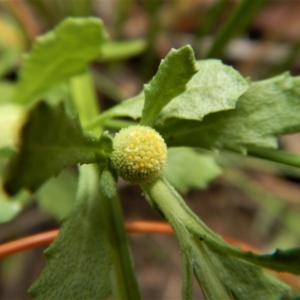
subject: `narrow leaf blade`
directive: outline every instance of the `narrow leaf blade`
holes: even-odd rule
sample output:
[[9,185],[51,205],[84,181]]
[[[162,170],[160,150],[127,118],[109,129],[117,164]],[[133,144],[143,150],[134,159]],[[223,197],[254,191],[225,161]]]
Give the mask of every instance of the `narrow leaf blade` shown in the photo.
[[193,51],[190,46],[185,46],[177,50],[172,49],[165,59],[161,63],[158,71],[150,83],[144,86],[145,100],[141,122],[141,125],[145,125],[149,126],[153,124],[158,115],[164,106],[177,96],[185,91],[187,83],[197,71],[196,63]]

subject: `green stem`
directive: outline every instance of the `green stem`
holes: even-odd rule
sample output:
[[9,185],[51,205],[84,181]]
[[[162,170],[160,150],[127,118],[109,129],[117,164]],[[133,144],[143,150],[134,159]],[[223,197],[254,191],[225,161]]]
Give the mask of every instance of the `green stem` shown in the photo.
[[300,167],[300,157],[299,155],[275,149],[260,149],[256,148],[258,149],[251,149],[248,151],[248,155],[249,155],[260,158],[279,163],[296,167]]
[[[70,89],[72,96],[73,102],[80,119],[81,123],[85,125],[85,124],[89,123],[90,119],[96,118],[99,113],[99,108],[97,104],[97,98],[94,85],[93,79],[90,72],[88,70],[81,74],[70,79]],[[97,135],[100,135],[102,128],[94,126],[92,132]]]
[[193,266],[189,259],[188,255],[186,253],[182,252],[181,255],[182,259],[183,271],[183,279],[182,294],[182,298],[185,299],[192,299],[193,293],[193,288],[192,290],[193,284]]
[[196,33],[194,45],[196,46],[199,40],[205,35],[211,32],[214,25],[218,19],[220,15],[229,2],[229,0],[218,0],[212,7],[208,12],[204,20],[200,25],[199,28]]
[[115,282],[115,286],[113,286],[113,293],[115,299],[129,299],[127,300],[136,299],[136,300],[141,299],[141,295],[139,289],[134,271],[126,233],[124,223],[122,212],[119,200],[116,196],[110,199],[105,197],[107,206],[107,210],[110,214],[110,225],[112,229],[112,233],[110,234],[111,246],[112,254],[114,258],[114,271],[113,275],[116,280],[112,280]]
[[132,121],[116,119],[107,119],[102,122],[103,126],[116,129],[120,129],[126,127],[132,126],[133,125],[137,125],[137,123]]
[[237,35],[243,31],[258,11],[268,0],[258,0],[252,1],[246,0],[242,0],[236,6],[234,10],[225,24],[221,28],[217,34],[215,38],[214,42],[209,51],[206,55],[206,58],[214,58],[222,56],[223,51],[231,38]]
[[153,182],[140,185],[141,186],[150,205],[157,209],[160,214],[170,223],[175,233],[180,245],[183,261],[184,274],[183,287],[183,295],[184,299],[191,299],[191,271],[192,269],[207,299],[226,300],[231,298],[228,294],[217,273],[212,264],[205,248],[202,244],[204,240],[211,242],[215,245],[225,242],[206,226],[186,205],[181,197],[165,179],[159,178]]
[[[159,178],[154,181],[150,183],[141,184],[142,189],[145,191],[145,195],[147,199],[152,206],[160,211],[162,216],[164,216],[168,221],[173,220],[176,215],[176,220],[180,222],[186,226],[191,231],[196,234],[203,239],[209,236],[217,241],[223,241],[221,237],[216,234],[209,228],[191,211],[182,198],[170,184],[163,178]],[[172,227],[174,225],[170,222]]]

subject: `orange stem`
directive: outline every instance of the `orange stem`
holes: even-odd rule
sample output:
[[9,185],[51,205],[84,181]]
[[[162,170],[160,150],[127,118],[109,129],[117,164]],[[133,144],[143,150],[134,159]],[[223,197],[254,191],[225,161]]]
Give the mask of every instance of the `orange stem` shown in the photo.
[[[19,239],[15,241],[9,242],[0,246],[0,258],[16,253],[33,248],[41,246],[50,244],[55,238],[60,230],[53,230],[49,231],[23,238]],[[125,226],[127,232],[132,233],[149,233],[172,234],[173,231],[169,224],[164,222],[144,221],[132,221],[130,222],[126,222]]]
[[[54,240],[58,234],[59,230],[53,230],[38,234],[16,240],[16,241],[9,242],[0,246],[0,258],[26,250],[41,246],[50,244]],[[173,234],[173,230],[169,224],[165,222],[149,221],[131,221],[125,223],[125,228],[128,233],[150,233],[169,234]],[[291,274],[285,273],[277,273],[276,275],[283,280],[298,290],[300,287],[299,281],[297,277]],[[235,245],[239,245],[245,251],[252,251],[257,252],[257,249],[254,248],[247,244],[229,237],[223,238],[229,243]]]

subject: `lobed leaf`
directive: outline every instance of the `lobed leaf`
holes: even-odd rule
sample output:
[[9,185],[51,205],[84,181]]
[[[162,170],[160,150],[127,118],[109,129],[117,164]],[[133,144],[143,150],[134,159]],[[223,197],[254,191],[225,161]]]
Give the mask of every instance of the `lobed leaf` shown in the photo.
[[77,119],[69,117],[66,113],[63,104],[53,107],[43,102],[41,102],[29,112],[28,119],[22,129],[20,151],[10,162],[4,186],[6,191],[11,195],[15,194],[22,188],[26,188],[34,192],[40,185],[50,177],[57,174],[65,167],[76,164],[97,163],[106,163],[110,152],[112,148],[111,140],[107,134],[103,134],[100,139],[93,136],[82,131],[81,127]]
[[30,103],[48,89],[72,76],[84,71],[88,63],[95,59],[101,55],[101,47],[108,37],[101,20],[93,17],[87,18],[68,18],[61,23],[52,31],[42,36],[38,37],[30,54],[25,56],[23,66],[20,73],[20,79],[17,86],[17,89],[12,99],[19,103]]
[[175,98],[163,108],[158,118],[157,123],[161,124],[170,118],[188,119],[197,120],[202,120],[205,115],[215,112],[233,109],[238,99],[248,88],[249,84],[238,72],[231,67],[224,65],[220,60],[203,60],[201,61],[197,61],[196,65],[199,70],[191,79],[187,84],[186,89],[184,92]]
[[[184,91],[174,98],[162,108],[162,112],[155,114],[156,123],[162,125],[168,119],[173,118],[197,120],[202,120],[204,116],[214,112],[233,109],[238,99],[247,89],[249,85],[247,81],[236,71],[232,68],[223,64],[217,60],[207,60],[205,61],[197,61],[196,65],[199,70],[187,83]],[[99,116],[99,120],[108,118],[121,117],[130,117],[134,119],[141,118],[143,106],[145,101],[145,94],[140,94],[121,103],[113,107]],[[164,85],[159,86],[162,98],[165,89]],[[176,68],[176,64],[167,66],[171,70]],[[156,76],[162,71],[159,70]]]
[[166,105],[174,98],[185,91],[187,83],[197,71],[197,68],[193,50],[190,46],[185,46],[177,50],[172,49],[166,57],[166,58],[161,61],[158,71],[149,84],[144,85],[145,102],[142,114],[141,125],[151,126],[164,106]]
[[185,146],[200,147],[208,149],[219,149],[224,148],[245,153],[249,147],[277,147],[277,136],[297,132],[300,130],[300,123],[299,119],[300,109],[300,77],[292,77],[286,73],[282,75],[268,80],[255,82],[251,84],[249,89],[240,97],[234,110],[218,112],[205,117],[202,122],[196,121],[176,119],[163,126],[157,126],[157,130],[161,133],[169,146]]
[[164,171],[164,175],[170,184],[178,191],[183,194],[187,192],[193,188],[205,188],[210,181],[214,179],[222,173],[221,169],[216,163],[214,159],[211,155],[197,152],[193,149],[181,147],[177,148],[178,147],[168,149],[167,159],[167,163],[166,167]]

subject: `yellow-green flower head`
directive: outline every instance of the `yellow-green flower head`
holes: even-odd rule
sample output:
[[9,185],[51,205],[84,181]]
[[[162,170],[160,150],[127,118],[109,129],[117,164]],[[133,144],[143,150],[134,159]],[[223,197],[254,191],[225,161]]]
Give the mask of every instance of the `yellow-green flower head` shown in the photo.
[[113,142],[114,149],[111,155],[111,159],[112,165],[118,174],[120,176],[125,180],[132,183],[141,183],[150,182],[157,178],[162,172],[166,162],[167,147],[163,139],[160,134],[150,127],[137,125],[122,129],[120,132],[115,135]]

